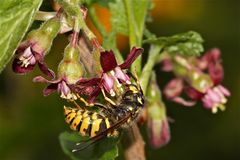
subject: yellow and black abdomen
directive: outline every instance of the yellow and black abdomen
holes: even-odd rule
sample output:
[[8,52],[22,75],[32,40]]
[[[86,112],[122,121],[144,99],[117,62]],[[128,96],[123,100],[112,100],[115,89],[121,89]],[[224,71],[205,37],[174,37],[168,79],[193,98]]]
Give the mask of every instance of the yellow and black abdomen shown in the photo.
[[66,123],[69,124],[71,129],[79,132],[80,135],[85,136],[93,137],[97,135],[102,132],[106,131],[107,129],[111,127],[112,123],[108,118],[103,116],[96,112],[92,112],[90,111],[72,108],[68,107],[64,107],[64,111],[65,119]]

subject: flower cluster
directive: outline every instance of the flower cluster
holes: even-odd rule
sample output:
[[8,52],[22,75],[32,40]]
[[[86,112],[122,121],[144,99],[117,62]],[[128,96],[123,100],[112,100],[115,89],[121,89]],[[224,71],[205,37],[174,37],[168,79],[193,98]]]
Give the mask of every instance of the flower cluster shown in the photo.
[[[197,100],[201,100],[205,108],[211,109],[213,113],[216,113],[218,109],[222,110],[226,109],[224,105],[227,101],[226,97],[230,96],[230,92],[226,88],[220,84],[223,78],[223,68],[221,64],[220,55],[220,49],[214,48],[209,51],[200,58],[186,58],[181,56],[169,57],[163,61],[163,71],[173,71],[176,77],[167,84],[164,89],[164,93],[167,98],[171,100],[181,104],[185,106],[193,106]],[[190,100],[186,100],[181,97],[180,96],[183,91],[192,99]]]
[[[152,146],[156,148],[161,147],[167,144],[171,137],[166,108],[161,95],[161,91],[157,82],[155,72],[152,71],[155,64],[162,60],[162,70],[166,72],[172,72],[176,77],[169,81],[163,90],[163,94],[168,99],[186,106],[194,106],[198,100],[202,101],[204,107],[215,113],[219,110],[224,110],[227,99],[230,95],[230,91],[221,84],[224,74],[220,56],[220,50],[216,48],[210,50],[201,57],[188,57],[177,54],[173,55],[168,54],[166,49],[160,48],[165,45],[161,44],[162,39],[152,46],[150,50],[153,54],[149,54],[149,58],[146,64],[143,68],[143,73],[140,79],[144,89],[142,90],[140,85],[133,74],[129,73],[129,69],[133,62],[143,53],[144,49],[139,47],[133,47],[124,62],[118,64],[113,50],[105,50],[100,44],[95,36],[87,26],[85,22],[87,14],[87,9],[79,5],[78,1],[59,1],[61,8],[56,16],[46,21],[37,29],[30,32],[16,50],[16,55],[12,65],[13,71],[20,74],[31,72],[37,63],[43,74],[49,77],[38,76],[33,79],[34,82],[47,83],[47,87],[43,91],[43,96],[48,96],[54,92],[58,92],[61,98],[72,101],[79,107],[75,100],[79,99],[86,104],[85,108],[94,104],[101,106],[98,102],[103,102],[103,108],[110,103],[114,105],[106,106],[116,108],[130,106],[126,112],[132,114],[130,111],[134,110],[132,101],[134,101],[134,105],[142,107],[146,114],[139,118],[147,122],[148,135]],[[59,64],[56,74],[50,69],[44,61],[45,57],[48,53],[57,34],[60,34],[70,32],[69,42],[64,51],[62,60]],[[187,43],[179,47],[175,47],[173,43],[178,43],[178,37],[174,37],[171,42],[174,50],[184,47],[188,48],[191,43]],[[115,123],[115,127],[131,119],[127,115]],[[127,102],[117,106],[112,100],[121,100],[121,102]],[[182,97],[183,92],[190,98],[187,100]],[[189,38],[189,36],[183,36],[184,42]],[[147,103],[144,103],[144,94],[147,98]],[[128,94],[136,94],[132,97],[128,98]],[[135,86],[139,87],[134,90],[129,89]],[[133,79],[138,84],[131,84]],[[109,124],[107,132],[112,129]],[[164,51],[162,55],[158,55],[160,51]],[[102,95],[104,99],[96,99]],[[191,39],[200,37],[190,36]],[[141,94],[137,96],[136,92]],[[117,113],[121,112],[116,109]],[[107,115],[112,117],[115,115]],[[93,122],[89,121],[89,124]]]
[[[88,94],[89,98],[89,102],[93,102],[98,95],[100,94],[102,89],[103,89],[109,94],[113,97],[122,93],[123,89],[121,88],[122,84],[130,84],[131,82],[129,77],[124,70],[129,68],[136,58],[143,52],[143,48],[139,48],[133,47],[130,53],[126,59],[122,64],[118,65],[116,59],[112,50],[108,51],[102,51],[100,54],[100,61],[102,69],[102,72],[100,78],[96,77],[94,78],[81,80],[77,82],[75,88],[74,86],[75,91],[81,94]],[[86,92],[86,87],[88,91],[89,90],[90,91]],[[82,89],[85,88],[84,90]]]

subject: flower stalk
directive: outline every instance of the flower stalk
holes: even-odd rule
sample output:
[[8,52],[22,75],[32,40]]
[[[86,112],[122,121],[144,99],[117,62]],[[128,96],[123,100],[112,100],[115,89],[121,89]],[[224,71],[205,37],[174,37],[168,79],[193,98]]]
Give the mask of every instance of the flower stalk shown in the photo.
[[153,68],[156,63],[157,58],[162,48],[161,46],[157,45],[151,45],[149,52],[149,54],[147,62],[144,66],[140,79],[140,84],[141,82],[143,93],[145,94],[147,90],[147,88],[149,81],[150,77],[152,73]]
[[42,21],[46,21],[56,16],[57,12],[52,12],[38,11],[38,13],[37,11],[34,19],[37,20]]

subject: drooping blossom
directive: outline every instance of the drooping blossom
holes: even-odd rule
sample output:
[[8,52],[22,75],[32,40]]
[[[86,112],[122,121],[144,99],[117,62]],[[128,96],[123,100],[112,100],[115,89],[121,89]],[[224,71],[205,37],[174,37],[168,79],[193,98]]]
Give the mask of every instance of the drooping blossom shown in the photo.
[[14,72],[21,74],[27,73],[33,70],[34,66],[37,64],[42,72],[48,76],[52,78],[54,78],[54,72],[48,68],[45,62],[44,63],[44,58],[47,53],[49,50],[52,44],[53,39],[56,37],[60,28],[60,23],[59,19],[55,17],[45,22],[39,29],[31,31],[28,35],[25,41],[23,41],[17,49],[16,52],[16,56],[14,60],[13,61],[12,67]]
[[165,145],[169,142],[171,137],[170,132],[169,124],[168,122],[165,104],[163,103],[160,90],[157,83],[155,74],[152,74],[152,78],[151,78],[147,92],[148,101],[146,109],[147,109],[147,119],[148,135],[150,140],[150,144],[155,148],[157,148],[161,147]]
[[112,96],[116,96],[115,95],[117,91],[117,88],[120,88],[122,83],[129,84],[131,83],[130,80],[129,76],[125,73],[124,69],[128,69],[138,56],[142,53],[143,53],[143,49],[141,48],[139,48],[133,47],[130,53],[127,57],[127,58],[122,64],[118,65],[116,59],[112,50],[108,51],[101,52],[100,59],[101,66],[103,70],[102,77],[102,85],[107,92]]
[[42,72],[48,76],[52,78],[54,78],[54,72],[48,68],[45,62],[44,63],[44,58],[46,51],[45,49],[40,49],[42,48],[38,46],[38,43],[31,39],[32,40],[28,40],[22,43],[21,44],[18,48],[16,52],[16,57],[13,61],[13,66],[12,64],[13,71],[20,74],[24,74],[29,72],[32,71],[35,65],[38,64],[39,67]]
[[108,51],[104,51],[100,53],[100,62],[102,69],[102,73],[100,77],[96,77],[87,79],[82,79],[77,82],[72,88],[76,93],[83,94],[88,96],[88,100],[90,103],[94,101],[99,94],[101,93],[101,89],[103,89],[112,96],[114,96],[120,91],[121,93],[122,88],[122,84],[130,84],[130,77],[126,74],[124,70],[129,68],[131,65],[139,55],[143,52],[143,48],[139,48],[133,47],[130,53],[122,64],[118,65],[114,54],[112,50]]
[[[203,106],[208,109],[211,109],[213,113],[216,113],[218,109],[223,110],[225,109],[225,105],[227,101],[227,97],[230,97],[230,92],[225,87],[220,84],[224,76],[224,73],[220,58],[220,50],[215,48],[205,53],[206,54],[199,58],[193,58],[189,59],[182,57],[167,59],[172,61],[167,63],[167,69],[172,67],[172,70],[175,74],[177,78],[172,80],[165,86],[164,91],[165,96],[169,99],[181,104],[185,106],[193,106],[196,101],[200,100],[203,102]],[[184,90],[191,100],[186,100],[180,96]],[[173,65],[169,68],[169,64]]]
[[[38,76],[33,79],[34,82],[47,83],[49,84],[43,91],[44,96],[47,96],[52,93],[56,91],[60,93],[60,97],[66,99],[72,100],[76,100],[78,95],[74,92],[73,87],[76,83],[83,80],[84,82],[84,78],[81,77],[83,77],[85,72],[84,68],[80,62],[79,59],[79,48],[76,46],[73,47],[70,43],[65,49],[64,53],[64,57],[62,61],[60,63],[58,69],[58,78],[55,80],[48,80],[41,76]],[[82,89],[87,90],[84,92],[88,92],[86,87]]]

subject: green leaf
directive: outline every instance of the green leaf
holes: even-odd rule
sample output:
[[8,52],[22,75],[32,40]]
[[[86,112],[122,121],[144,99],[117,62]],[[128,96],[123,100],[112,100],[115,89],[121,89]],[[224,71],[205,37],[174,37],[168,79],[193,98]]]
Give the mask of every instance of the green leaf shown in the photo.
[[202,47],[203,40],[200,34],[196,32],[192,31],[189,31],[189,32],[177,34],[169,37],[149,38],[151,39],[144,40],[144,43],[148,43],[152,44],[163,45],[165,51],[171,54],[180,54],[188,56],[196,56],[200,55],[200,53],[204,51],[203,46]]
[[93,144],[81,151],[75,152],[73,154],[72,149],[76,149],[78,146],[75,145],[76,143],[87,139],[85,138],[87,137],[83,137],[76,133],[62,132],[59,137],[61,146],[65,154],[66,154],[74,160],[84,160],[88,159],[95,160],[114,160],[118,155],[118,147],[117,149],[118,138],[104,138],[97,142]]
[[135,37],[137,39],[141,42],[144,27],[147,11],[150,6],[149,0],[134,0],[130,1],[128,0],[124,2],[124,0],[116,0],[115,3],[109,3],[109,6],[111,14],[112,14],[111,19],[112,28],[117,32],[121,33],[125,35],[130,35],[132,31],[132,33]]
[[90,5],[94,3],[97,3],[102,6],[107,7],[109,6],[107,5],[111,2],[114,2],[116,0],[82,0],[82,3],[85,4]]
[[128,21],[126,9],[124,3],[124,1],[122,0],[116,0],[115,3],[109,3],[109,6],[111,14],[111,23],[113,30],[115,30],[117,32],[121,33],[125,35],[128,35],[129,32],[128,27],[129,29],[128,22]]
[[132,0],[133,12],[135,17],[136,27],[135,29],[137,29],[137,38],[143,39],[142,38],[144,27],[145,21],[148,9],[150,8],[150,5],[149,0]]
[[33,20],[34,15],[40,6],[42,2],[42,0],[1,0],[0,11],[0,64],[0,73],[13,56],[15,50],[24,36]]

